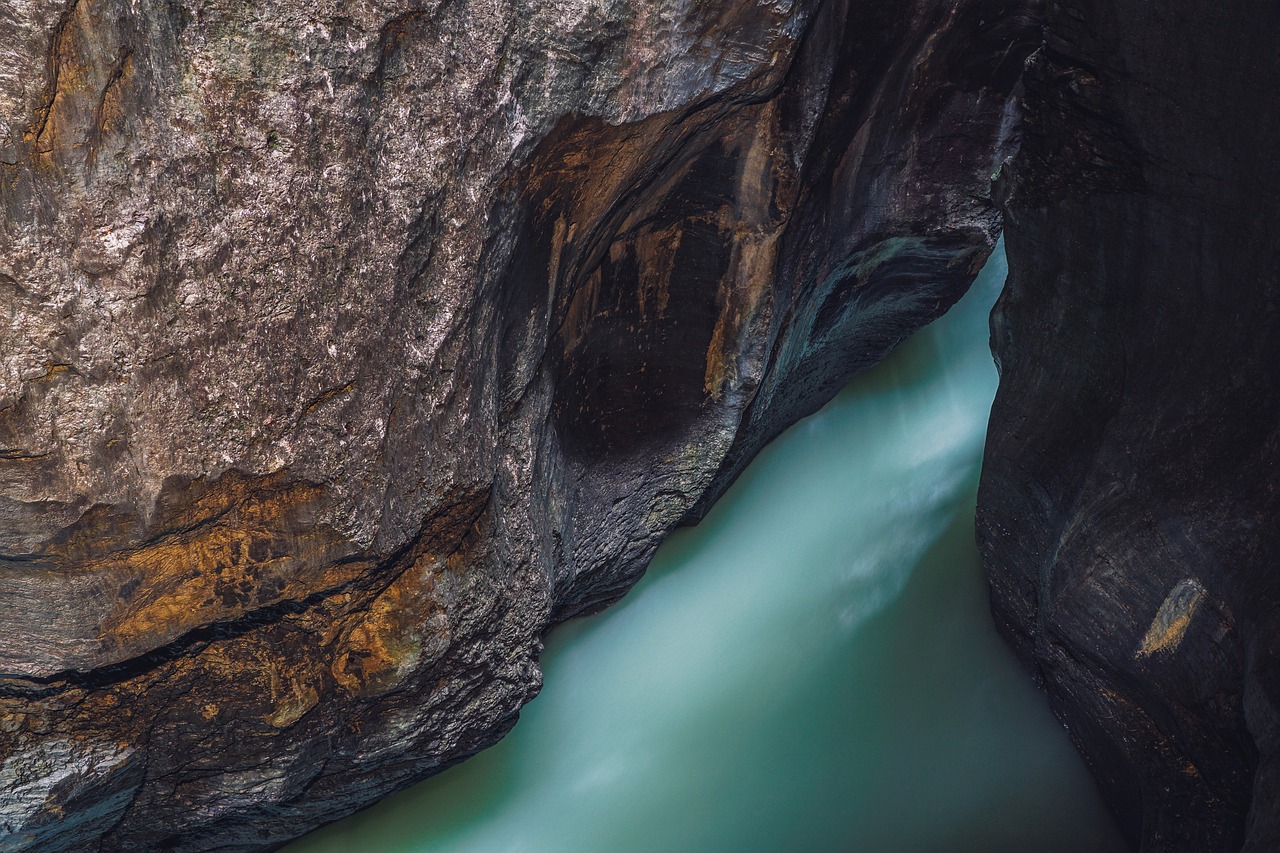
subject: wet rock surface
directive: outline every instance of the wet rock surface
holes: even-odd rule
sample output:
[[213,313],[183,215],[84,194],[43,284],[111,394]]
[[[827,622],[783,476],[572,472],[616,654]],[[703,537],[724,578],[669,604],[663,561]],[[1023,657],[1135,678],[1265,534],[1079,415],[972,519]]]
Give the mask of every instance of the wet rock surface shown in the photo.
[[1280,251],[1280,120],[1275,95],[1280,6],[1259,2],[1215,11],[1182,3],[1090,2],[1050,5],[1043,44],[1026,66],[1023,143],[999,179],[1011,278],[992,320],[992,342],[1002,376],[990,426],[979,505],[979,540],[991,578],[996,621],[1047,688],[1052,704],[1084,752],[1131,841],[1146,851],[1280,850],[1279,714],[1280,588],[1277,584],[1280,345],[1277,304]]
[[[0,645],[0,846],[14,850],[267,849],[465,757],[502,736],[538,689],[541,634],[556,621],[622,595],[675,524],[696,519],[762,444],[959,297],[991,248],[999,225],[987,182],[1013,145],[1012,91],[1038,35],[1025,2],[496,2],[198,2],[15,0],[0,11]],[[1211,583],[1183,598],[1213,613]]]

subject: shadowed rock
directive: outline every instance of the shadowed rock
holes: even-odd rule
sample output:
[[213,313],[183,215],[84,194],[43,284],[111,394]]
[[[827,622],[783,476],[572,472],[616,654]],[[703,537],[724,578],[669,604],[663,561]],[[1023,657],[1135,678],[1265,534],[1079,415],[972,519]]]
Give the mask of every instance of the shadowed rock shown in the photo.
[[1050,6],[1043,45],[1027,65],[1024,144],[1000,178],[1011,278],[992,321],[992,344],[1001,368],[979,499],[979,540],[991,578],[996,621],[1047,688],[1052,704],[1085,754],[1131,841],[1145,852],[1280,850],[1280,781],[1277,777],[1280,599],[1275,566],[1280,537],[1276,471],[1280,458],[1280,323],[1277,314],[1280,255],[1280,119],[1273,87],[1280,73],[1280,6],[1266,1],[1213,10],[1180,2],[1152,4],[1122,0]]

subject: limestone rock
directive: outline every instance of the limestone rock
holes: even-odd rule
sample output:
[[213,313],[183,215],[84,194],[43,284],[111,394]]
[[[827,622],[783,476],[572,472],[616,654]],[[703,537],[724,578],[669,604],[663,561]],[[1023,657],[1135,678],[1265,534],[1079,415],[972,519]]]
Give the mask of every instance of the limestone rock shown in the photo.
[[[999,226],[988,179],[1013,145],[1012,93],[1037,34],[1027,0],[438,0],[9,0],[0,12],[0,729],[4,773],[26,774],[0,797],[5,849],[255,850],[273,846],[457,761],[500,738],[538,688],[541,636],[555,621],[609,603],[628,589],[671,528],[697,519],[762,444],[959,297],[991,248]],[[56,773],[26,769],[66,753]],[[55,833],[42,820],[52,812],[67,815]]]

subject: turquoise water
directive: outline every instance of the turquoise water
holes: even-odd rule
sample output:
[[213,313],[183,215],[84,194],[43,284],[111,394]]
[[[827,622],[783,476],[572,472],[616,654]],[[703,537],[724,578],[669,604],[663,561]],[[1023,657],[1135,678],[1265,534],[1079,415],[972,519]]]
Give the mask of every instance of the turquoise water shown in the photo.
[[985,426],[996,383],[985,320],[1006,272],[999,250],[959,306],[768,447],[697,528],[677,532],[662,548],[644,580],[613,610],[556,629],[546,646],[544,689],[503,743],[454,769],[288,847],[289,853],[565,853],[927,851],[1074,853],[1124,849],[1083,765],[1032,683],[995,634],[972,533],[975,497]]

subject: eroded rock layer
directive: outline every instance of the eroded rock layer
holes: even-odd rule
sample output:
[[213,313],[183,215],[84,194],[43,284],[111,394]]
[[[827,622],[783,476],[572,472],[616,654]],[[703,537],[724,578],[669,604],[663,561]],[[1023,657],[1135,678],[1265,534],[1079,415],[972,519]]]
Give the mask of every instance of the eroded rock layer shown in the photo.
[[722,0],[439,0],[258,0],[10,0],[0,12],[0,715],[0,845],[9,850],[260,850],[341,816],[494,742],[538,689],[540,637],[555,620],[611,602],[628,588],[672,526],[697,517],[764,442],[957,298],[989,252],[998,226],[987,183],[1011,144],[1011,92],[1036,35],[1024,0]]
[[979,540],[991,577],[995,615],[1006,635],[1043,680],[1054,706],[1091,764],[1131,840],[1145,852],[1280,850],[1280,590],[1275,569],[1280,541],[1280,316],[1280,157],[1280,117],[1274,86],[1280,75],[1280,7],[1270,1],[1211,8],[1187,2],[1088,1],[1050,6],[1044,44],[1027,64],[1024,144],[1000,178],[1011,278],[993,318],[993,347],[1002,368],[979,498]]

